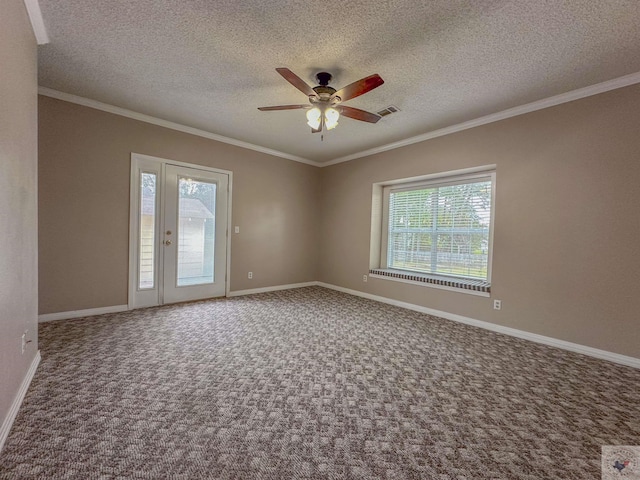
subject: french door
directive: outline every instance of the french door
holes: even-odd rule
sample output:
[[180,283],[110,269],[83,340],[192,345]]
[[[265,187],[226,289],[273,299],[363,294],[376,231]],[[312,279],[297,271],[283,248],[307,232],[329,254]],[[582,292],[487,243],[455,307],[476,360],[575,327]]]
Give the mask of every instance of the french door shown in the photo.
[[174,164],[138,155],[132,155],[131,194],[129,307],[134,308],[222,296],[226,294],[227,258],[227,232],[229,173],[180,164]]

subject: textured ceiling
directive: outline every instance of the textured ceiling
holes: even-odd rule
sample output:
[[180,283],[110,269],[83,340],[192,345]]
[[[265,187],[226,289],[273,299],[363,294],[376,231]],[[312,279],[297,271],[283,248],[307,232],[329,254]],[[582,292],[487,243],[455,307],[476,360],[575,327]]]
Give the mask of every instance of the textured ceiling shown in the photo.
[[[328,0],[317,2],[303,0],[39,0],[51,43],[39,47],[39,85],[319,162],[328,161],[537,100],[640,71],[640,0],[525,0],[521,1],[459,0]],[[373,124],[342,118],[338,127],[321,137],[311,133],[302,110],[259,112],[258,106],[305,103],[307,98],[276,73],[275,67],[287,67],[314,86],[316,72],[326,70],[333,74],[332,86],[339,88],[375,72],[381,75],[386,84],[345,104],[374,112],[392,104],[402,111]]]

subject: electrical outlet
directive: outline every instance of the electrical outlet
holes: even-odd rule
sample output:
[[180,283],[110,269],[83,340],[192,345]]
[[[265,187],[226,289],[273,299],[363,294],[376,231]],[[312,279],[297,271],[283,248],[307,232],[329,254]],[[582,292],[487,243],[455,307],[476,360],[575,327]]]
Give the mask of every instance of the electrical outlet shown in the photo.
[[239,226],[235,226],[234,230],[236,234],[239,234],[240,232],[240,228]]
[[497,300],[496,298],[493,303],[493,308],[496,310],[501,310],[501,300]]
[[253,278],[253,272],[248,272],[248,278],[251,279]]
[[365,282],[365,284],[368,280],[368,279],[367,275],[363,275],[363,282]]

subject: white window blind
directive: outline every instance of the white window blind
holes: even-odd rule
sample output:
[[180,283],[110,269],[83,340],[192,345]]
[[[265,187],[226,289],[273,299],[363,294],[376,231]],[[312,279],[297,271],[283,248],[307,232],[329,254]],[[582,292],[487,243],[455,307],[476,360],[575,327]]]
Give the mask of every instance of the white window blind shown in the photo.
[[382,266],[391,269],[434,275],[441,275],[467,279],[489,281],[489,267],[492,190],[492,175],[488,174],[471,178],[447,179],[415,185],[402,185],[387,187],[388,223],[386,247],[386,260]]

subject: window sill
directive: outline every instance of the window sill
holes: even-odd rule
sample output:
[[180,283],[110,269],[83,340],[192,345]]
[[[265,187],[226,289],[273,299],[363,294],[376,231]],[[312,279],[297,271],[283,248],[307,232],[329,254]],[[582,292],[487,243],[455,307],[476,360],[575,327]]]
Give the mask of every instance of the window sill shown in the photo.
[[368,272],[370,277],[435,288],[486,297],[490,297],[490,283],[485,281],[462,279],[451,277],[432,275],[406,271],[389,269],[372,269]]

